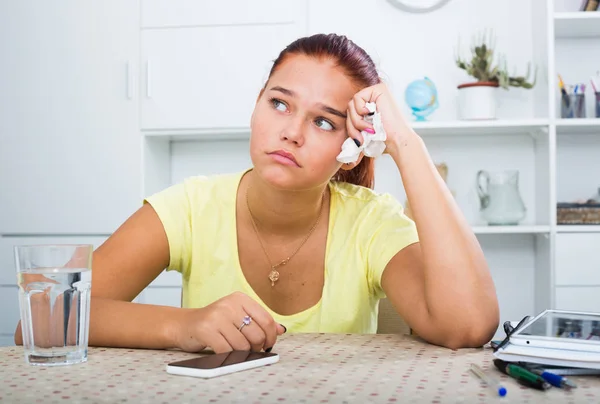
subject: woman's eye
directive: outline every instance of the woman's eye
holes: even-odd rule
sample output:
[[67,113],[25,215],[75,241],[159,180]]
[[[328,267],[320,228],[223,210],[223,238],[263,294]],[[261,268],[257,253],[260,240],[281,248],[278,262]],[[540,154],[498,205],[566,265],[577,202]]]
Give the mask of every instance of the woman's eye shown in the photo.
[[281,101],[277,99],[271,99],[271,102],[274,108],[279,111],[284,112],[288,111],[287,110],[287,108],[286,104]]
[[321,129],[325,130],[330,131],[335,129],[333,125],[328,121],[322,118],[318,118],[315,120],[315,124]]

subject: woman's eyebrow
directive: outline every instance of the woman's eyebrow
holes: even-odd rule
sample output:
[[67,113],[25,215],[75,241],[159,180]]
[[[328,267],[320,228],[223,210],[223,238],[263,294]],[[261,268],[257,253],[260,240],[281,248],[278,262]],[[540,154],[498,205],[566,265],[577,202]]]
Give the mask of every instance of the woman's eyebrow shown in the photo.
[[[346,114],[336,109],[325,104],[319,103],[317,105],[320,109],[333,115],[335,115],[345,119],[348,118]],[[280,86],[275,86],[269,89],[272,91],[277,91],[291,97],[295,97],[295,93],[291,90],[284,88]]]
[[320,109],[331,114],[338,116],[345,119],[347,118],[347,115],[346,114],[331,107],[321,103],[320,103],[316,105],[318,105]]

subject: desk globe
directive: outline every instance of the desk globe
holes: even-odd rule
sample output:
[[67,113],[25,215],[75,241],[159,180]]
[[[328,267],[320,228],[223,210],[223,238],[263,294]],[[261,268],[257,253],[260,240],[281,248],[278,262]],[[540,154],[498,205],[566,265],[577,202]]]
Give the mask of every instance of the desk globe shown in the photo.
[[411,109],[416,121],[426,121],[425,117],[426,117],[436,110],[439,106],[438,101],[437,90],[433,82],[429,78],[425,77],[424,79],[415,80],[408,85],[405,91],[405,100],[407,104]]

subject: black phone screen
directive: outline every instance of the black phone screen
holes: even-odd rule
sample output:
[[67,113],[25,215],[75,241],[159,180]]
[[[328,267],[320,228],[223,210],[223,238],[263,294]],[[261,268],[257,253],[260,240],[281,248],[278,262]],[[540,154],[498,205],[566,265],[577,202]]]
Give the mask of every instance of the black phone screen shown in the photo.
[[265,358],[268,357],[277,356],[276,353],[241,351],[232,351],[227,353],[213,354],[204,356],[171,363],[168,365],[175,367],[182,367],[200,369],[212,369]]

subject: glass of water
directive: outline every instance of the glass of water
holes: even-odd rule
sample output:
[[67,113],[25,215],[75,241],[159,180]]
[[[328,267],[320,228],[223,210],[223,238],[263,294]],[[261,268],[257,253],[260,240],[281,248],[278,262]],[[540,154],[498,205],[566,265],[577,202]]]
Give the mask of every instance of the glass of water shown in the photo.
[[89,245],[23,245],[14,247],[19,293],[21,327],[26,362],[33,365],[63,365],[80,363],[87,361],[93,246]]

